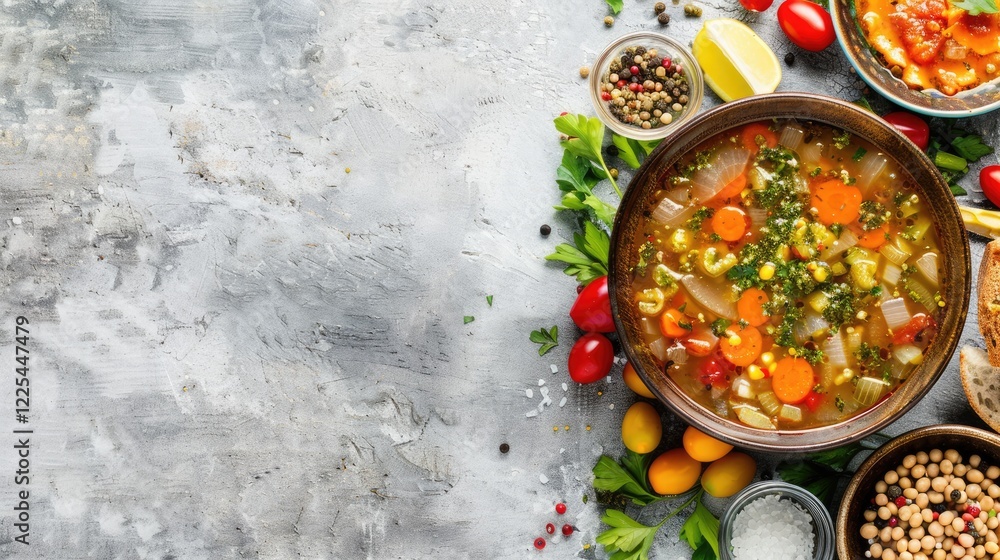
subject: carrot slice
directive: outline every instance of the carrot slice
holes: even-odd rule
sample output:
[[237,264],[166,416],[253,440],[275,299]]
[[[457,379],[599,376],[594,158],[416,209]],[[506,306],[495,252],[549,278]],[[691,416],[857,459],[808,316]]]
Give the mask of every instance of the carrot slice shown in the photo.
[[727,184],[712,200],[723,200],[738,196],[747,185],[748,180],[746,173],[742,173]]
[[740,134],[742,144],[753,153],[757,153],[760,147],[757,142],[757,136],[763,137],[766,146],[773,148],[777,146],[778,142],[778,138],[777,134],[769,129],[768,125],[761,123],[753,123],[744,127]]
[[711,224],[714,232],[720,236],[723,240],[732,242],[741,239],[745,234],[749,226],[749,219],[746,213],[738,207],[732,206],[724,206],[716,211],[713,216]]
[[834,179],[820,183],[814,187],[811,199],[811,206],[817,209],[817,217],[819,221],[827,225],[831,225],[835,223],[847,224],[856,220],[859,216],[862,197],[859,189],[845,185],[842,181]]
[[786,357],[778,361],[772,379],[772,388],[778,399],[784,403],[796,404],[804,400],[815,385],[815,376],[812,366],[803,358]]
[[865,248],[872,249],[877,249],[883,245],[887,240],[889,228],[888,224],[883,224],[881,227],[865,232],[858,237],[858,245]]
[[[691,334],[690,321],[677,309],[672,308],[663,313],[660,318],[660,328],[661,332],[665,337],[672,338],[678,338]],[[681,325],[681,323],[687,324],[688,329]]]
[[768,322],[770,317],[764,313],[764,305],[769,302],[769,298],[763,290],[752,287],[744,291],[737,303],[737,313],[740,318],[748,322],[751,326],[758,327]]
[[[727,329],[727,334],[720,338],[720,349],[726,359],[738,366],[748,366],[754,362],[762,351],[762,337],[758,329],[749,325],[743,328],[737,326]],[[734,333],[738,339],[734,345],[735,339],[728,334]]]

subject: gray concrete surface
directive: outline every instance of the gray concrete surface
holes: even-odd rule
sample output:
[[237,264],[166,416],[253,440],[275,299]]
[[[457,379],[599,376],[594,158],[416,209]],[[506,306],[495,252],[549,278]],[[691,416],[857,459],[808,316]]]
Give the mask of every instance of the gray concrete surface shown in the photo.
[[[550,120],[561,111],[592,112],[584,83],[576,74],[608,41],[628,31],[657,28],[650,0],[629,0],[613,29],[601,25],[607,9],[602,0],[364,1],[9,0],[0,9],[0,208],[3,374],[0,469],[0,557],[11,558],[604,558],[592,544],[601,527],[588,472],[599,453],[620,453],[619,422],[632,397],[619,381],[588,387],[569,385],[564,362],[575,335],[567,314],[575,283],[542,258],[575,227],[550,208],[560,199],[553,178],[561,152]],[[791,47],[769,14],[753,19],[729,1],[704,3],[705,16],[743,17],[783,56],[792,49],[798,56],[779,89],[823,92],[854,100],[863,90],[836,47],[811,55]],[[932,393],[889,432],[942,421],[973,422],[952,365]],[[15,317],[30,320],[30,411],[27,425],[14,422]],[[548,521],[574,523],[580,532],[537,553],[529,547]],[[14,485],[16,429],[30,429],[30,485]],[[14,508],[21,490],[30,490],[30,546],[15,542]],[[563,332],[560,346],[540,359],[528,331],[557,324]],[[671,3],[669,34],[688,43],[701,23]],[[655,559],[687,557],[690,552],[668,525],[656,540]],[[540,404],[542,381],[553,403],[532,419],[524,415]],[[997,144],[996,119],[977,122]],[[551,509],[561,499],[570,506],[559,520]],[[547,240],[537,233],[544,222],[555,228]],[[977,341],[972,314],[965,340]]]

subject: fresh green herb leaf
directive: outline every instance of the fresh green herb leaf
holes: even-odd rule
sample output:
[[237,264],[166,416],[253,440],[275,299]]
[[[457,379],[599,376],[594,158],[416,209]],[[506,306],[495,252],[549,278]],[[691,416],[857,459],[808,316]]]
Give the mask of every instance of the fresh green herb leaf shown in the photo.
[[718,557],[711,544],[707,541],[703,541],[694,551],[692,554],[692,560],[718,560]]
[[569,138],[561,142],[563,148],[578,156],[586,159],[602,169],[602,176],[608,178],[617,194],[621,199],[622,193],[607,167],[602,152],[605,128],[603,123],[595,117],[588,117],[584,115],[575,115],[567,114],[556,118],[554,122],[557,130]]
[[862,97],[855,101],[853,103],[863,108],[872,113],[877,114],[866,97]]
[[494,296],[492,295],[487,295],[486,298],[487,303],[489,307],[492,307],[493,299]]
[[596,542],[604,546],[606,551],[613,554],[612,558],[616,560],[635,559],[648,560],[648,552],[652,546],[655,535],[664,522],[653,526],[646,526],[634,520],[623,512],[613,509],[607,509],[601,519],[603,523],[611,527],[596,537]]
[[545,256],[546,260],[568,263],[564,270],[565,274],[576,277],[579,282],[585,285],[597,278],[608,274],[608,256],[610,245],[610,240],[608,234],[590,221],[584,221],[584,233],[574,233],[574,245],[564,243],[556,246],[555,253]]
[[836,395],[838,396],[835,396],[835,405],[840,412],[843,412],[846,403],[840,395]]
[[813,461],[805,461],[783,462],[775,469],[783,481],[799,486],[807,490],[828,505],[831,504],[840,478],[844,474],[826,465]]
[[966,11],[969,15],[974,16],[978,15],[982,13],[991,14],[998,13],[998,7],[995,0],[964,0],[960,1],[951,1],[952,6]]
[[[633,169],[638,168],[641,163],[640,159],[641,149],[637,152],[628,138],[616,134],[612,134],[612,142],[619,150],[618,157]],[[641,157],[644,158],[646,154],[642,154]]]
[[861,160],[867,152],[866,148],[860,147],[856,151],[854,155],[852,156],[852,160],[856,162],[860,162]]
[[613,14],[617,15],[623,8],[623,0],[605,0]]
[[890,365],[888,361],[890,354],[888,350],[876,345],[871,345],[866,342],[862,342],[859,348],[854,353],[866,372],[873,375],[885,376],[890,374]]
[[639,260],[634,268],[635,272],[641,276],[645,276],[648,266],[656,253],[656,247],[651,242],[647,241],[640,246],[638,251],[639,255]]
[[692,549],[698,550],[707,542],[716,559],[718,555],[718,534],[720,522],[701,502],[701,493],[699,493],[696,507],[694,511],[684,524],[679,534],[679,538],[688,542]]
[[813,461],[823,464],[839,471],[844,471],[856,455],[862,451],[864,447],[856,442],[845,446],[831,449],[810,454],[808,458]]
[[585,212],[589,211],[593,211],[594,216],[609,228],[613,225],[616,208],[604,202],[595,195],[578,192],[567,193],[563,196],[562,203],[553,208],[557,210],[572,210]]
[[971,134],[970,135],[957,137],[951,141],[951,146],[959,156],[971,162],[975,162],[982,157],[994,152],[993,148],[983,143],[981,137],[977,135]]
[[961,187],[957,185],[950,185],[950,189],[953,195],[958,196],[963,196],[968,194],[966,190]]
[[701,207],[696,211],[686,223],[685,227],[690,230],[695,231],[700,230],[704,221],[705,220],[712,217],[714,213],[713,209],[706,207]]
[[463,319],[463,324],[468,324],[474,321],[475,320],[475,316],[464,316]]
[[646,469],[650,460],[648,457],[629,452],[623,459],[620,464],[607,456],[602,456],[595,465],[593,469],[594,479],[593,485],[596,490],[602,490],[620,494],[630,499],[637,505],[644,506],[661,499],[661,497],[654,494],[646,481]]
[[544,327],[530,333],[529,338],[532,342],[541,345],[538,351],[539,356],[543,356],[551,349],[558,345],[558,326],[553,326],[547,332]]

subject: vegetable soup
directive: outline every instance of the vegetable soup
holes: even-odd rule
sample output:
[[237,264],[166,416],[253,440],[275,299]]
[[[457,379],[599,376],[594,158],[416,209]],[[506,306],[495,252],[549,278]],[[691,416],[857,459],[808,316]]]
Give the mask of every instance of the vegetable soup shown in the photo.
[[666,372],[691,398],[720,415],[759,429],[797,430],[839,422],[874,406],[894,391],[920,364],[943,312],[937,233],[927,201],[891,159],[868,142],[826,125],[785,120],[754,123],[717,135],[682,158],[667,175],[662,188],[646,200],[632,264],[631,294],[641,318],[643,339]]

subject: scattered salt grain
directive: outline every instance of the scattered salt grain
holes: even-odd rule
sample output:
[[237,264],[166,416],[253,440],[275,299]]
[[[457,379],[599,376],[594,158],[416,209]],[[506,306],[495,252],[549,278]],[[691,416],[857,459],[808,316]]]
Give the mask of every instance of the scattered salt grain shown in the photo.
[[567,397],[563,396],[559,402],[559,408],[564,407],[567,401]]
[[539,393],[540,393],[542,397],[547,397],[549,392],[549,388],[544,386],[539,389]]
[[612,410],[613,410],[615,406],[613,403],[609,405],[609,409]]
[[16,216],[12,218],[12,223],[15,225],[19,225],[22,223],[22,219],[20,217],[16,217]]
[[558,373],[558,368],[556,364],[550,364],[550,369],[552,374],[554,374]]
[[533,398],[533,394],[534,394],[532,389],[528,388],[527,390],[526,388],[525,394],[527,398]]
[[538,410],[533,409],[525,413],[525,416],[529,418],[538,416],[539,413]]
[[564,382],[561,386],[562,386],[562,390],[565,392],[566,391],[568,391],[568,384]]
[[813,558],[815,534],[810,514],[798,504],[791,500],[783,499],[776,495],[768,495],[750,502],[736,516],[733,523],[732,540],[733,559],[738,560],[809,560]]
[[539,479],[542,484],[546,484],[549,480],[547,476],[544,474],[540,474],[539,477]]
[[545,383],[544,379],[539,379],[538,382],[538,386],[542,387]]
[[539,405],[540,412],[542,408],[546,406],[548,406],[552,403],[552,399],[547,396],[545,396]]

